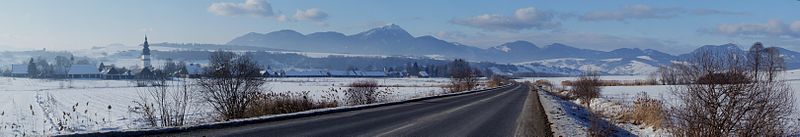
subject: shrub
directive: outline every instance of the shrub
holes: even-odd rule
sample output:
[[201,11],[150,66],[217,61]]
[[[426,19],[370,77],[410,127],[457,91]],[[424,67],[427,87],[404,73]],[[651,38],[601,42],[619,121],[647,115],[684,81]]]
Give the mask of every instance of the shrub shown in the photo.
[[473,90],[478,84],[478,74],[476,74],[480,72],[474,70],[470,67],[469,63],[462,59],[456,59],[448,65],[448,69],[451,79],[450,85],[446,86],[451,93]]
[[266,84],[260,73],[260,66],[248,55],[241,55],[231,52],[217,51],[212,53],[209,59],[209,67],[205,72],[205,76],[197,80],[198,90],[202,98],[213,107],[220,119],[225,121],[238,118],[245,118],[246,113],[256,98],[262,91],[262,86]]
[[[704,51],[696,54],[685,67],[678,70],[677,77],[693,80],[696,84],[680,85],[674,86],[671,90],[676,99],[676,106],[670,110],[670,126],[676,136],[788,136],[794,134],[789,130],[794,129],[789,123],[794,110],[792,90],[784,80],[773,80],[781,74],[782,68],[770,70],[769,68],[780,66],[763,66],[755,64],[771,64],[767,62],[760,62],[751,58],[742,58],[738,55],[733,53],[722,53],[710,51]],[[750,51],[756,53],[762,50]],[[744,63],[749,61],[756,61],[751,63]],[[763,56],[753,56],[758,58]],[[769,73],[774,73],[771,77]]]
[[258,94],[246,113],[245,112],[245,117],[254,117],[273,114],[280,114],[298,112],[308,110],[316,109],[333,107],[337,107],[338,105],[337,101],[319,100],[314,100],[310,99],[309,92],[305,91],[306,92],[292,93],[294,92],[278,93],[274,93]]
[[187,83],[185,79],[181,81],[172,81],[168,82],[162,79],[163,80],[158,80],[160,86],[155,86],[147,88],[143,92],[139,91],[139,100],[132,102],[136,105],[128,111],[130,111],[137,114],[152,127],[161,126],[167,127],[174,126],[181,126],[185,124],[186,115],[189,108],[189,103],[193,101],[190,91],[195,87]]
[[487,86],[490,87],[495,87],[510,83],[511,81],[509,77],[500,75],[493,75],[487,83]]
[[[573,82],[571,82],[572,86],[572,91],[575,96],[579,99],[580,99],[581,103],[582,104],[587,105],[585,106],[590,107],[590,105],[591,99],[596,98],[600,96],[600,81],[599,76],[595,73],[588,73],[586,74],[581,76],[576,80]],[[591,108],[588,109],[591,110]]]
[[659,100],[650,97],[645,93],[643,92],[638,94],[636,99],[634,103],[633,111],[631,113],[631,119],[634,124],[642,124],[646,126],[650,126],[654,128],[660,128],[665,125],[666,117],[666,113],[663,102]]
[[345,95],[347,98],[347,103],[350,105],[357,105],[377,103],[387,101],[387,97],[388,93],[387,91],[382,91],[378,90],[379,86],[376,81],[372,80],[364,80],[362,81],[357,81],[352,83],[348,85],[349,89],[345,90]]

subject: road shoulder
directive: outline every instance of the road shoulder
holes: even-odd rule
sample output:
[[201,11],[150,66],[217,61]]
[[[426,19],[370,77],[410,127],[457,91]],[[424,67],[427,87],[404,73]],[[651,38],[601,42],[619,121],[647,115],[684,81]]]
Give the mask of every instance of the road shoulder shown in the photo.
[[522,112],[517,120],[517,127],[515,132],[515,136],[522,137],[529,137],[534,136],[539,137],[548,136],[554,136],[550,128],[550,123],[548,120],[542,105],[539,99],[539,95],[535,89],[536,88],[527,88],[528,95]]

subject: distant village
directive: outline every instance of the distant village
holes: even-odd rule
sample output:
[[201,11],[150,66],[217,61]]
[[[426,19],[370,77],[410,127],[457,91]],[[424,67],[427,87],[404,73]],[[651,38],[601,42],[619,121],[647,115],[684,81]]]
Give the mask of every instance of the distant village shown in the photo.
[[[77,61],[72,57],[57,56],[51,63],[44,59],[36,59],[32,58],[25,64],[12,64],[10,69],[0,73],[3,76],[18,77],[41,78],[50,78],[54,79],[65,78],[106,79],[153,79],[157,77],[170,77],[193,78],[203,77],[206,68],[203,65],[194,63],[186,64],[182,62],[176,63],[170,59],[166,59],[166,63],[158,68],[154,67],[151,63],[150,46],[145,36],[139,67],[126,68],[113,65],[107,65],[101,62],[98,66],[91,64],[86,61]],[[274,70],[268,67],[260,71],[262,76],[267,77],[432,77],[427,71],[421,69],[415,63],[407,70],[397,70],[390,68],[386,68],[382,70],[359,70],[355,68],[346,70]]]

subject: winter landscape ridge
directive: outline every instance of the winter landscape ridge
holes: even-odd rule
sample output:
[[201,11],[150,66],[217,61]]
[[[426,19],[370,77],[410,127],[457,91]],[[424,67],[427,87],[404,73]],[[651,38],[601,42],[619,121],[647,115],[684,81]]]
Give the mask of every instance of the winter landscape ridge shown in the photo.
[[78,1],[0,1],[0,63],[0,137],[56,136],[60,137],[193,136],[391,136],[588,137],[757,136],[800,136],[800,23],[798,1],[698,1],[686,0],[664,1],[485,1],[443,0],[431,1],[287,0],[196,0]]
[[[292,30],[281,30],[263,34],[253,32],[234,38],[225,45],[211,44],[186,44],[162,42],[153,44],[155,61],[169,59],[201,63],[207,60],[202,56],[194,56],[182,54],[207,54],[207,52],[221,49],[226,50],[250,51],[254,52],[265,51],[271,56],[276,56],[280,58],[310,58],[324,60],[343,60],[351,58],[363,58],[377,63],[361,64],[350,64],[360,68],[375,67],[381,64],[404,65],[400,63],[387,61],[390,57],[421,62],[431,62],[461,58],[476,62],[490,62],[481,68],[492,70],[499,74],[532,73],[538,72],[559,75],[576,75],[585,70],[596,70],[605,74],[620,75],[645,75],[656,71],[659,67],[669,65],[675,62],[683,61],[696,54],[703,51],[709,51],[740,54],[744,55],[745,51],[735,44],[711,45],[701,46],[691,52],[674,55],[651,49],[627,48],[622,48],[609,51],[602,51],[577,48],[562,44],[556,43],[544,46],[539,46],[527,41],[514,41],[486,49],[441,40],[431,36],[412,36],[398,25],[391,24],[351,35],[347,35],[336,32],[318,32],[305,35]],[[131,66],[136,64],[137,47],[121,45],[111,45],[107,46],[98,46],[91,49],[72,51],[6,51],[6,57],[1,65],[9,69],[11,63],[23,62],[34,55],[52,53],[70,53],[80,56],[95,58],[99,62]],[[345,67],[330,65],[319,65],[297,64],[290,60],[282,59],[262,58],[264,65],[279,66],[289,69],[345,69]],[[785,60],[787,69],[800,69],[800,53],[777,46]],[[178,53],[183,55],[174,55]]]

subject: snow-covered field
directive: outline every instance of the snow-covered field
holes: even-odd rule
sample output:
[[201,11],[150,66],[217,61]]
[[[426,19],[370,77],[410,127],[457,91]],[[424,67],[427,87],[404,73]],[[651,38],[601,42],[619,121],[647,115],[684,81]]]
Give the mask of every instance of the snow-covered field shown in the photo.
[[[20,78],[0,77],[0,136],[37,135],[49,135],[76,132],[101,131],[146,128],[147,126],[136,114],[129,112],[129,108],[133,107],[135,101],[146,91],[146,87],[136,87],[131,81],[121,80],[49,80]],[[358,80],[374,80],[380,84],[389,86],[380,89],[390,91],[389,99],[393,101],[431,95],[442,91],[441,85],[446,83],[449,79],[435,78],[271,78],[264,88],[272,92],[297,92],[308,91],[312,97],[320,97],[333,89],[341,90],[346,89],[345,85]],[[211,109],[204,103],[198,101],[193,104],[189,114],[192,122],[211,122],[200,117],[210,115]],[[60,125],[71,129],[59,131]]]
[[[661,99],[666,103],[676,103],[672,97],[670,91],[671,86],[665,85],[650,85],[648,86],[613,86],[603,87],[601,93],[603,97],[592,101],[592,107],[596,110],[602,110],[606,112],[611,112],[618,111],[620,106],[614,104],[623,103],[629,103],[633,101],[638,93],[645,92],[652,98]],[[542,99],[545,110],[552,114],[557,114],[556,120],[550,119],[554,126],[563,128],[568,131],[561,132],[567,136],[578,135],[585,135],[581,132],[574,132],[581,129],[581,125],[586,126],[584,121],[580,120],[582,114],[585,118],[585,110],[578,112],[574,105],[556,105],[563,102],[555,101],[555,98],[551,96],[550,98],[543,96]],[[800,70],[792,70],[785,73],[784,78],[790,86],[794,94],[795,102],[795,112],[800,112]],[[623,129],[629,130],[630,133],[641,136],[662,136],[665,132],[653,130],[652,128],[642,127],[630,124],[617,124]],[[524,78],[516,81],[534,81],[542,79],[551,81],[557,87],[561,87],[561,81],[570,80],[575,80],[577,77],[548,77],[544,78]],[[601,76],[600,78],[606,80],[628,80],[645,79],[648,77],[643,75],[641,76]],[[800,118],[800,113],[794,113],[794,118]],[[577,104],[579,102],[572,102]],[[563,106],[563,108],[558,107]]]

